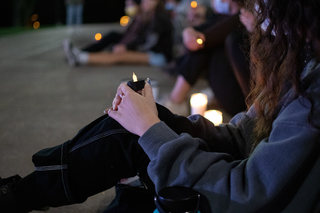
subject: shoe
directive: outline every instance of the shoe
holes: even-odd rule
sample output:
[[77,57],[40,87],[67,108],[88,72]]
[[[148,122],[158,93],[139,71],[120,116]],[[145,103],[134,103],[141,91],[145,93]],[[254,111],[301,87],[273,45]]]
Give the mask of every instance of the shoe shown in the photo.
[[[15,196],[15,190],[17,182],[22,179],[19,175],[15,175],[8,178],[4,178],[4,179],[0,177],[0,207],[1,213],[27,213],[30,211],[25,211],[24,209],[18,201]],[[35,209],[38,211],[42,211],[44,212],[49,210],[49,207],[44,207],[40,209]]]
[[178,114],[184,116],[189,116],[190,114],[190,107],[188,103],[188,101],[185,101],[180,104],[175,104],[177,103],[172,102],[169,95],[165,95],[159,102],[159,103],[168,109],[173,113]]
[[1,213],[26,213],[28,212],[23,210],[23,209],[17,200],[14,194],[16,183],[22,178],[18,175],[16,175],[11,177],[3,179],[0,176],[0,207]]
[[73,50],[73,46],[72,42],[68,39],[66,39],[65,41],[64,39],[63,45],[64,53],[66,58],[69,65],[69,66],[74,67],[78,65],[80,63],[78,63],[76,55]]

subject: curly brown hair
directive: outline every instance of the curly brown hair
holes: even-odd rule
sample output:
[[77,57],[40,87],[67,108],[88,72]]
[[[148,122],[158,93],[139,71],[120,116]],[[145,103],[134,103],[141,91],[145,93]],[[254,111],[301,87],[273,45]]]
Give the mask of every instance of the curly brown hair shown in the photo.
[[[319,51],[320,27],[320,0],[248,0],[247,7],[255,14],[256,20],[255,31],[251,37],[251,48],[250,55],[251,57],[252,89],[247,99],[247,106],[254,105],[257,110],[257,116],[254,131],[254,143],[253,148],[255,148],[260,141],[268,136],[271,132],[272,124],[278,113],[277,106],[280,100],[289,88],[294,88],[297,95],[305,94],[300,84],[300,76],[303,70],[304,49],[307,44],[312,46],[315,51]],[[270,23],[265,30],[261,30],[261,26],[267,19]],[[317,58],[319,59],[320,54],[316,52]]]

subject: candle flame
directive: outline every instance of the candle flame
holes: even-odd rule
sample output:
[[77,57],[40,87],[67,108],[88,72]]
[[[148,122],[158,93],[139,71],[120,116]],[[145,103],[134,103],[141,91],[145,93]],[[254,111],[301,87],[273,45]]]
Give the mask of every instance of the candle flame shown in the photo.
[[120,25],[123,26],[127,26],[130,20],[130,17],[128,16],[122,16],[120,19]]
[[190,4],[190,5],[192,8],[196,8],[197,6],[197,2],[196,1],[192,1]]
[[198,44],[202,44],[203,42],[203,40],[199,38],[198,37],[197,42]]
[[133,82],[137,82],[138,81],[137,77],[133,71],[133,77],[132,75]]
[[211,122],[215,124],[215,126],[217,126],[223,122],[223,119],[222,112],[217,110],[209,110],[204,113],[204,117],[211,121]]
[[101,40],[102,36],[102,34],[100,33],[96,33],[95,36],[95,40],[97,41]]
[[195,93],[191,95],[191,98],[190,103],[192,107],[206,106],[208,102],[207,95],[200,93]]

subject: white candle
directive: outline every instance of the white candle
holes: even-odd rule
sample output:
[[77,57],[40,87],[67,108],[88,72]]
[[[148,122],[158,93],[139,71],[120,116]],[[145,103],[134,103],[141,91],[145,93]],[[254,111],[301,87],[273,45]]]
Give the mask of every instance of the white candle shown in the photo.
[[223,119],[222,112],[221,112],[217,110],[209,110],[204,113],[204,117],[206,118],[216,125],[216,126],[222,123]]
[[204,115],[205,110],[206,111],[208,100],[206,95],[201,93],[196,93],[191,95],[190,103],[191,105],[191,115],[196,114]]

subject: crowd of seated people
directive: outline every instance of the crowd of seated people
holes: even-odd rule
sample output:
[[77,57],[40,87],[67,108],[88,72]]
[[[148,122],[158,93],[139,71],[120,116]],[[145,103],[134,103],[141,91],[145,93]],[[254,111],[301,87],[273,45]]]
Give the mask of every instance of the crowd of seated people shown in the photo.
[[[188,99],[191,89],[200,77],[204,77],[210,86],[209,90],[222,109],[231,116],[245,109],[245,98],[248,94],[250,77],[248,57],[249,47],[247,34],[251,32],[253,24],[252,16],[244,15],[249,13],[244,7],[243,2],[236,0],[207,0],[197,1],[197,5],[192,5],[190,0],[175,1],[169,0],[165,1],[137,0],[126,0],[126,9],[132,20],[123,32],[112,31],[105,35],[101,40],[80,49],[74,46],[70,40],[64,41],[64,48],[66,57],[70,66],[83,65],[141,64],[161,67],[168,73],[177,79],[171,93],[165,95],[157,101],[175,113],[186,116],[190,114]],[[202,39],[202,44],[197,42],[198,38]],[[245,20],[251,24],[244,24]],[[104,51],[107,47],[110,51]]]
[[137,11],[133,18],[133,19],[123,33],[110,33],[99,45],[98,50],[112,44],[112,51],[97,51],[97,47],[88,47],[81,51],[73,47],[71,42],[67,41],[64,44],[64,49],[69,65],[73,66],[78,65],[103,65],[126,64],[140,64],[158,66],[162,66],[172,59],[172,44],[173,46],[172,33],[173,29],[170,18],[164,9],[164,2],[161,0],[137,0],[133,2],[129,0],[126,5],[132,4],[136,4]]
[[[200,77],[205,76],[214,94],[215,98],[219,104],[228,114],[233,115],[246,109],[245,98],[249,90],[249,82],[250,76],[248,56],[249,46],[247,34],[250,32],[242,22],[245,19],[253,18],[252,16],[242,15],[248,13],[241,2],[235,1],[230,1],[222,2],[218,0],[212,1],[212,8],[215,12],[207,22],[197,27],[187,27],[183,32],[183,42],[186,50],[184,54],[176,59],[170,68],[169,73],[177,75],[176,83],[170,95],[164,97],[160,102],[172,111],[186,116],[189,112],[187,99],[192,87]],[[203,43],[196,42],[198,38],[202,39]],[[254,23],[253,19],[250,24]]]

